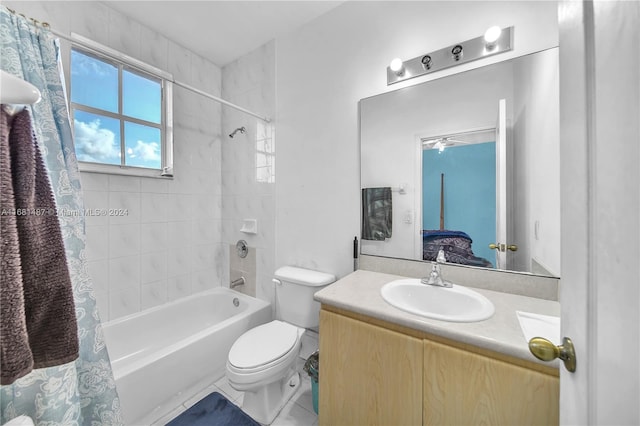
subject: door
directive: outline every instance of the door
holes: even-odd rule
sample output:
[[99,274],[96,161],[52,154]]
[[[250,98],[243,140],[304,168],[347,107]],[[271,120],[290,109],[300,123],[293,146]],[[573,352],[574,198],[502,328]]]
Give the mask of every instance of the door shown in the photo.
[[497,269],[507,269],[507,185],[506,181],[507,177],[507,146],[506,111],[506,100],[500,98],[498,108],[498,116],[496,124],[496,141],[495,145],[496,153],[496,240],[495,245],[496,261],[495,265]]
[[640,331],[639,248],[640,174],[637,167],[640,157],[640,82],[639,50],[640,42],[640,2],[579,2],[564,0],[559,3],[560,82],[561,164],[561,272],[560,301],[562,305],[562,335],[570,337],[575,345],[577,365],[574,375],[561,368],[560,424],[640,424]]

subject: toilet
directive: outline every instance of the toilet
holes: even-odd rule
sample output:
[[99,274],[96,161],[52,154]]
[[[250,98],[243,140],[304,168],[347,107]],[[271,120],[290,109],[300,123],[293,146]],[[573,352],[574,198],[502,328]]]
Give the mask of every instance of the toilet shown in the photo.
[[316,292],[335,281],[335,275],[291,266],[284,266],[275,271],[274,280],[276,291],[276,315],[277,319],[249,330],[240,336],[232,346],[229,352],[226,369],[226,376],[231,387],[239,391],[245,392],[242,409],[257,422],[266,425],[271,424],[279,412],[297,390],[301,379],[296,367],[301,345],[301,339],[306,329],[319,326],[319,316],[320,304],[312,299]]

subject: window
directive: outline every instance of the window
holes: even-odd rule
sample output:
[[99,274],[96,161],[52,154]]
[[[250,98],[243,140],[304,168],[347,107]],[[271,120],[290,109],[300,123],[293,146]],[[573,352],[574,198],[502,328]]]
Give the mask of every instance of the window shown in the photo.
[[257,124],[256,147],[256,181],[262,183],[275,183],[275,142],[273,136],[273,130],[270,124],[258,121]]
[[90,41],[84,40],[81,46],[74,44],[71,51],[70,96],[76,154],[81,170],[142,176],[172,176],[171,76],[148,65]]

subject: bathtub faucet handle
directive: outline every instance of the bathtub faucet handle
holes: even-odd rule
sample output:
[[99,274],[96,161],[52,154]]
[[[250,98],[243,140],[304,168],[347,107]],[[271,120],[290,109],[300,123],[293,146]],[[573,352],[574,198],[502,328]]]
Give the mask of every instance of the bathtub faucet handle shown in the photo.
[[230,287],[232,289],[238,286],[246,284],[245,283],[245,279],[242,275],[241,277],[232,281],[231,280]]

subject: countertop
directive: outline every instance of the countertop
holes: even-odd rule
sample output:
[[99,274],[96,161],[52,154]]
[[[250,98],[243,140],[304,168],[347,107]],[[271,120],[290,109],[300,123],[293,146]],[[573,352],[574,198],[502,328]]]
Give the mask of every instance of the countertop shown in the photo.
[[383,285],[391,281],[407,277],[363,270],[358,270],[315,293],[315,300],[321,303],[435,335],[543,365],[558,368],[558,360],[548,363],[539,360],[531,354],[517,317],[516,311],[520,311],[560,317],[560,306],[559,302],[477,288],[472,289],[488,298],[495,305],[495,313],[491,318],[478,322],[460,323],[435,320],[408,313],[392,306],[383,300],[380,290]]

